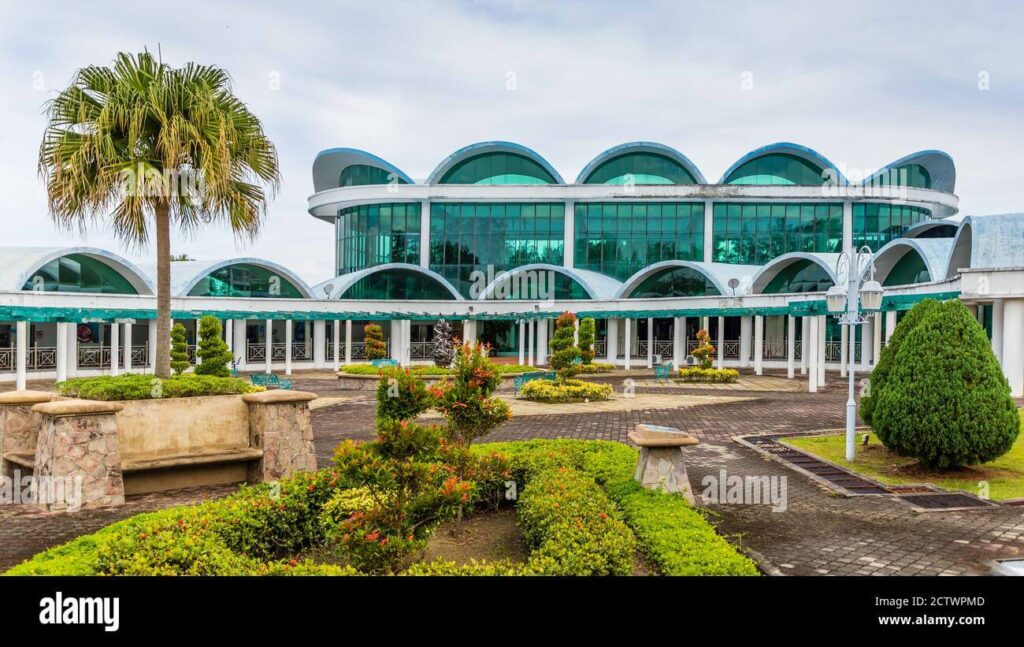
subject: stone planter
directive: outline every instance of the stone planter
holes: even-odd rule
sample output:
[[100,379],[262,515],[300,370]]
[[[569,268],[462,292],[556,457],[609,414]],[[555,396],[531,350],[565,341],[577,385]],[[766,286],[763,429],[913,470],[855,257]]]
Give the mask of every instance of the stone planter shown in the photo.
[[[342,372],[338,373],[339,388],[345,390],[376,391],[380,379],[380,375],[363,375],[349,374]],[[419,376],[428,384],[432,384],[440,381],[447,376],[429,375],[424,376]],[[521,373],[502,374],[502,383],[510,382],[516,377],[522,375]]]

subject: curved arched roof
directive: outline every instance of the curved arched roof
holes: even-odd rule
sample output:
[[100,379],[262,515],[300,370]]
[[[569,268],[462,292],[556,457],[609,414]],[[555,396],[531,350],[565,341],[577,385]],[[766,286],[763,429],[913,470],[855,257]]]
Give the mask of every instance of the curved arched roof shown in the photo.
[[791,252],[777,257],[759,269],[751,281],[751,294],[760,294],[782,270],[796,262],[809,261],[814,263],[822,268],[833,282],[837,283],[837,277],[834,269],[840,254],[822,254],[802,252]]
[[[203,279],[208,275],[222,268],[238,264],[247,264],[263,268],[279,275],[288,281],[306,298],[314,298],[312,290],[308,284],[296,274],[290,270],[274,262],[263,259],[247,257],[234,258],[217,260],[204,260],[176,261],[171,263],[171,294],[175,297],[188,296],[190,291]],[[146,266],[147,273],[155,278],[156,274],[155,266]]]
[[592,173],[599,167],[606,162],[621,156],[634,153],[652,153],[664,156],[674,161],[684,168],[695,180],[699,184],[707,184],[706,179],[695,164],[688,158],[676,149],[659,143],[637,141],[620,144],[606,150],[595,157],[581,170],[576,179],[576,184],[584,184]]
[[393,270],[402,270],[421,274],[436,281],[449,291],[456,300],[464,300],[453,285],[441,275],[430,269],[418,265],[405,263],[388,263],[367,268],[339,276],[314,286],[312,291],[317,299],[340,299],[343,294],[360,280],[376,273],[385,272]]
[[953,247],[953,240],[948,238],[922,239],[910,239],[901,238],[890,241],[876,252],[873,258],[875,270],[875,280],[884,285],[889,274],[905,254],[913,252],[918,254],[924,262],[932,281],[940,280],[945,277],[951,251]]
[[152,295],[155,291],[155,285],[146,274],[129,260],[106,250],[92,247],[1,247],[0,252],[0,290],[20,291],[31,276],[47,263],[61,257],[75,254],[87,256],[102,262],[116,271],[141,295]]
[[[721,263],[710,263],[680,260],[668,260],[652,264],[635,273],[623,283],[614,298],[628,298],[636,288],[652,275],[664,270],[681,267],[690,268],[700,273],[712,282],[722,296],[737,296],[745,294],[750,284],[752,277],[757,270],[757,266],[731,264]],[[729,286],[729,281],[735,277],[739,283],[734,292]]]
[[861,184],[869,184],[872,179],[886,172],[891,169],[895,169],[905,165],[916,164],[925,168],[931,179],[932,189],[949,193],[953,193],[955,189],[956,173],[954,162],[948,154],[939,150],[926,150],[916,152],[889,163],[881,169],[864,180]]
[[834,172],[838,184],[847,184],[847,179],[831,161],[818,152],[810,148],[790,142],[776,142],[751,151],[732,164],[722,175],[718,184],[725,184],[728,177],[737,169],[748,162],[767,155],[776,154],[788,154],[805,160],[825,170],[830,169]]
[[961,221],[960,228],[954,240],[945,275],[947,279],[955,277],[961,268],[995,268],[1024,267],[1024,213],[1011,213],[980,216],[966,216]]
[[320,152],[314,160],[312,172],[313,176],[314,191],[318,192],[338,187],[339,176],[342,170],[349,166],[361,164],[380,168],[400,178],[409,184],[413,184],[412,178],[390,163],[377,156],[362,150],[351,148],[332,148]]
[[946,219],[937,219],[935,220],[929,220],[918,223],[910,227],[902,234],[901,238],[911,239],[920,238],[937,229],[952,229],[952,233],[947,237],[951,238],[955,236],[960,224],[960,220]]
[[471,144],[459,149],[444,159],[432,172],[425,183],[432,185],[437,184],[447,171],[460,162],[476,156],[491,153],[510,153],[523,156],[532,160],[538,164],[554,178],[556,184],[565,184],[561,176],[548,161],[535,151],[522,145],[505,141],[488,141]]
[[596,300],[613,298],[621,284],[613,278],[592,271],[565,267],[544,263],[536,263],[520,266],[503,272],[495,277],[484,289],[478,299],[483,300],[490,298],[497,286],[517,275],[527,271],[551,271],[568,277],[577,282],[587,293],[591,298]]

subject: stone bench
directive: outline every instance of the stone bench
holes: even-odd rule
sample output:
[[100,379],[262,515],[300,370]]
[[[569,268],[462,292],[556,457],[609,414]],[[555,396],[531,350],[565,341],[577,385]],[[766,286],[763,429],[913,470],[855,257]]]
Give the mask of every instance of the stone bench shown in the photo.
[[641,449],[634,477],[644,488],[679,494],[686,498],[691,504],[695,503],[686,468],[682,448],[699,444],[698,439],[675,428],[640,423],[635,429],[627,434],[628,439]]

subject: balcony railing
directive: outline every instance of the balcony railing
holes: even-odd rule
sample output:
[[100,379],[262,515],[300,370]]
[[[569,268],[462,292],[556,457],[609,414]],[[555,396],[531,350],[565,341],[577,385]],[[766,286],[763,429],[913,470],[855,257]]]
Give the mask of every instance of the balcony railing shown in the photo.
[[[308,361],[312,359],[311,344],[304,342],[299,342],[291,344],[291,359],[294,361]],[[266,360],[266,345],[263,343],[251,343],[247,344],[246,362],[260,362]],[[271,361],[277,361],[284,362],[286,359],[288,345],[283,343],[273,343],[271,346]],[[332,352],[328,350],[329,355]]]

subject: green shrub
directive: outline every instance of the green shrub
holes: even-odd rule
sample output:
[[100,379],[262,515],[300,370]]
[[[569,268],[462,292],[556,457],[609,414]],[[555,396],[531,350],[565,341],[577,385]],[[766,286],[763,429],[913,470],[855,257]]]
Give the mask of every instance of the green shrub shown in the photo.
[[222,338],[222,326],[220,320],[212,316],[204,316],[199,321],[199,342],[197,350],[197,355],[201,362],[196,365],[194,372],[199,375],[207,375],[219,377],[229,377],[231,373],[229,366],[233,358],[227,345]]
[[543,402],[556,403],[585,402],[610,399],[614,393],[611,385],[588,382],[581,380],[549,381],[545,380],[533,380],[523,385],[519,391],[520,396],[526,399]]
[[592,364],[595,356],[594,349],[596,330],[595,322],[593,318],[587,318],[581,319],[578,336],[578,346],[580,350],[583,364],[585,366]]
[[581,374],[593,374],[606,373],[614,371],[615,367],[613,364],[601,362],[592,362],[590,363],[585,363],[578,367]]
[[456,352],[451,377],[431,387],[431,391],[435,398],[435,406],[446,418],[445,435],[448,440],[467,447],[476,439],[484,436],[511,417],[510,409],[505,401],[491,396],[501,383],[500,374],[487,355],[485,347],[478,343],[464,343]]
[[230,378],[196,375],[178,375],[162,380],[149,375],[125,374],[118,376],[106,376],[75,378],[56,383],[55,388],[61,395],[91,400],[111,401],[190,397],[218,395],[241,394],[262,391],[263,387],[255,387],[242,378]]
[[191,366],[187,350],[186,332],[184,326],[180,322],[174,324],[171,330],[171,338],[170,365],[176,375],[180,375]]
[[532,574],[559,575],[627,575],[631,573],[636,540],[612,502],[593,479],[574,469],[562,467],[546,470],[534,475],[524,488],[516,508],[517,518],[527,542],[532,548],[525,570]]
[[579,366],[582,362],[582,355],[580,349],[574,344],[576,316],[570,312],[564,312],[555,320],[555,332],[550,344],[552,350],[551,361],[551,367],[557,371],[559,379],[563,381],[570,379],[579,372]]
[[386,344],[384,341],[383,329],[379,324],[371,323],[364,326],[364,341],[365,355],[368,360],[382,359],[386,358],[388,353]]
[[382,370],[382,378],[379,382],[377,390],[377,417],[398,420],[412,420],[433,406],[434,398],[423,380],[413,374],[409,369],[395,368],[387,368]]
[[734,369],[722,369],[694,367],[684,367],[679,370],[679,380],[688,383],[736,383],[739,377],[739,372]]
[[915,457],[926,467],[939,470],[990,461],[1009,451],[1019,434],[1019,418],[1009,387],[982,327],[960,301],[952,300],[933,306],[908,334],[899,347],[882,389],[874,395],[873,429],[886,447],[900,455]]
[[874,410],[877,399],[876,395],[882,390],[892,369],[897,352],[911,331],[923,320],[926,315],[939,305],[938,301],[931,299],[927,299],[918,303],[900,319],[887,344],[883,347],[877,362],[871,373],[865,390],[860,399],[860,416],[866,424],[871,425]]
[[699,369],[703,371],[712,370],[712,356],[715,352],[715,347],[711,344],[710,335],[707,330],[702,329],[697,332],[697,338],[698,344],[692,353],[699,363]]
[[[340,368],[342,373],[357,375],[363,375],[380,376],[386,368],[374,366],[368,363],[348,364]],[[438,376],[452,375],[452,369],[447,367],[439,367],[428,365],[416,365],[406,368],[414,375],[423,377]],[[493,368],[500,374],[514,374],[535,371],[534,367],[516,364],[492,364]]]
[[459,565],[454,562],[441,560],[428,561],[414,564],[400,574],[404,576],[512,576],[525,574],[522,565],[503,560],[494,562],[471,560],[471,563]]

